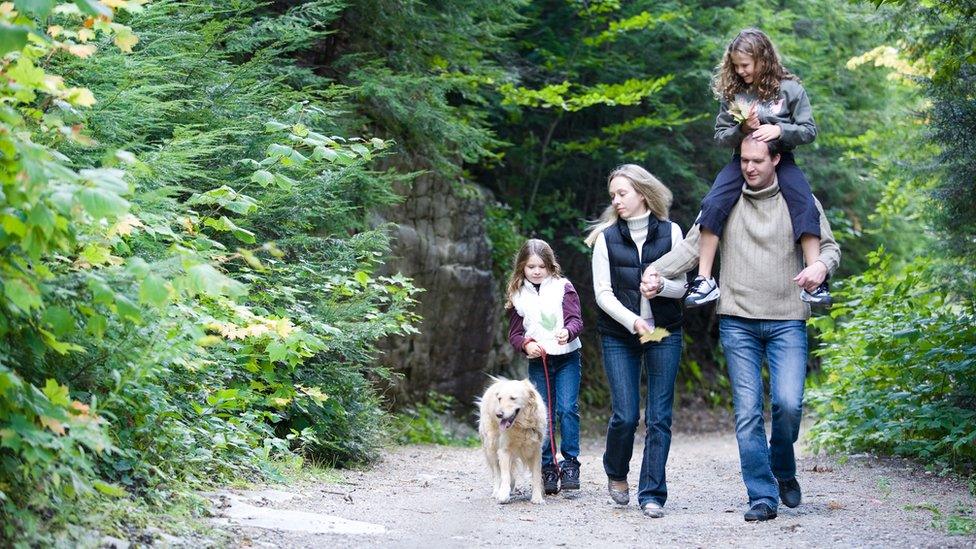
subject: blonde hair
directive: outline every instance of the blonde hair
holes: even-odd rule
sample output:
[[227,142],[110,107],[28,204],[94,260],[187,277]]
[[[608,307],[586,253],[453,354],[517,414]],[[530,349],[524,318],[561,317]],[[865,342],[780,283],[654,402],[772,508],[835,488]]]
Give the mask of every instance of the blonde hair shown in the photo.
[[756,75],[753,80],[752,89],[760,101],[772,101],[779,95],[781,80],[800,80],[782,65],[780,56],[768,36],[760,30],[753,28],[743,29],[728,45],[721,62],[716,68],[712,85],[713,91],[718,99],[732,102],[737,94],[748,91],[750,87],[736,72],[732,59],[732,53],[740,53],[750,56],[755,65]]
[[533,256],[538,256],[543,262],[551,277],[558,278],[562,276],[561,268],[552,249],[545,241],[538,239],[529,239],[523,245],[513,260],[513,271],[507,285],[505,309],[511,309],[513,305],[512,298],[522,287],[525,281],[524,270],[529,259]]
[[[642,167],[635,164],[625,164],[616,168],[608,174],[607,183],[608,189],[613,179],[617,177],[623,177],[629,181],[636,192],[642,196],[648,209],[659,220],[667,220],[673,199],[673,194],[665,185],[652,174]],[[590,232],[584,241],[587,246],[592,247],[599,235],[607,228],[617,223],[619,216],[611,203],[603,212],[598,220],[590,223]]]

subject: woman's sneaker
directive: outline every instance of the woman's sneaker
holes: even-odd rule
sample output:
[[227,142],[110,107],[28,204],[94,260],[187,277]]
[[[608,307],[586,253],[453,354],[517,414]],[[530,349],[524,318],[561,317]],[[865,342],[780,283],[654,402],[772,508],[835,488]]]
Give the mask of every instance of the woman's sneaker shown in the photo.
[[547,495],[555,494],[559,492],[559,481],[560,473],[556,466],[552,464],[548,464],[542,466],[542,472],[544,493]]
[[832,298],[829,289],[828,283],[825,280],[821,285],[816,288],[813,292],[809,292],[805,289],[801,290],[801,300],[815,306],[829,306],[832,302]]
[[685,305],[690,308],[698,307],[715,300],[720,297],[720,291],[713,277],[707,279],[699,274],[688,286],[689,290],[684,299]]
[[568,458],[561,463],[559,476],[560,478],[560,490],[578,490],[580,487],[580,464],[575,458]]

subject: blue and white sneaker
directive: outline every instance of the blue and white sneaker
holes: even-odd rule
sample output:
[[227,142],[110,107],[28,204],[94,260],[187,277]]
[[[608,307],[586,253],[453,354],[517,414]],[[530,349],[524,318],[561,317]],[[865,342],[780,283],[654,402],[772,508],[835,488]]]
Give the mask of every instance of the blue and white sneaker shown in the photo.
[[801,294],[800,297],[802,301],[809,303],[813,306],[818,306],[829,307],[832,302],[832,298],[829,289],[828,283],[825,280],[821,285],[816,288],[813,292],[809,292],[805,289],[801,290]]
[[688,286],[689,290],[684,299],[686,307],[692,308],[701,306],[717,299],[720,297],[720,291],[714,278],[705,278],[699,274]]

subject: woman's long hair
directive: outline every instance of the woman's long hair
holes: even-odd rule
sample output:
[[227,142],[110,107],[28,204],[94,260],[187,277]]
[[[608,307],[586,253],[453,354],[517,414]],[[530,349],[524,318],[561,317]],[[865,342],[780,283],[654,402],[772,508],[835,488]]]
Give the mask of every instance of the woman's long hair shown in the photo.
[[800,80],[783,66],[778,52],[767,35],[758,29],[749,28],[743,30],[728,44],[721,62],[717,67],[713,80],[713,91],[718,99],[732,102],[736,95],[750,90],[750,86],[736,73],[732,59],[732,54],[737,52],[750,56],[754,62],[756,74],[751,87],[760,101],[770,101],[776,99],[780,91],[780,81],[785,80]]
[[551,277],[558,278],[562,276],[561,268],[552,249],[545,241],[538,239],[529,239],[523,245],[515,257],[513,263],[513,270],[507,285],[505,309],[513,308],[512,298],[522,287],[525,280],[524,269],[531,256],[538,256],[543,262]]
[[[608,189],[612,180],[618,176],[623,177],[629,181],[636,192],[642,196],[649,211],[660,220],[667,220],[669,216],[669,210],[673,201],[673,194],[666,186],[653,175],[641,166],[634,164],[624,164],[614,169],[608,176],[607,183]],[[619,217],[611,202],[603,212],[598,220],[590,223],[588,235],[584,241],[587,246],[592,247],[599,235],[607,228],[617,223]]]

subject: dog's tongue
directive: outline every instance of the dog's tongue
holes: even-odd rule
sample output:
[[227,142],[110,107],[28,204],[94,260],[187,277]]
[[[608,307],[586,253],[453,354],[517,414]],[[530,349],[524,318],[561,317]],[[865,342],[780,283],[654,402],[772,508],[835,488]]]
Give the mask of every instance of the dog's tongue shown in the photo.
[[514,422],[514,417],[510,418],[505,418],[500,421],[500,427],[504,430],[510,427]]

